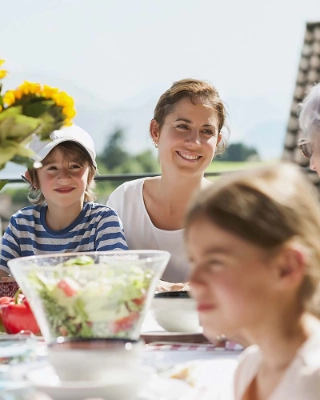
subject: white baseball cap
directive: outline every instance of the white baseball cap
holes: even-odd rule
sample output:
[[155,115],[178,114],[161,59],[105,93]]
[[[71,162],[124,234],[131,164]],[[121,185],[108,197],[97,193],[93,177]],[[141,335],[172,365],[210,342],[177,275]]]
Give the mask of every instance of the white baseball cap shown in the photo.
[[85,130],[74,124],[73,125],[66,127],[53,131],[50,135],[50,139],[43,141],[37,134],[33,134],[31,142],[29,143],[27,147],[34,151],[35,154],[32,158],[36,161],[41,161],[59,144],[63,142],[70,141],[76,142],[82,146],[88,153],[95,168],[97,168],[96,159],[96,154],[93,140],[89,134]]

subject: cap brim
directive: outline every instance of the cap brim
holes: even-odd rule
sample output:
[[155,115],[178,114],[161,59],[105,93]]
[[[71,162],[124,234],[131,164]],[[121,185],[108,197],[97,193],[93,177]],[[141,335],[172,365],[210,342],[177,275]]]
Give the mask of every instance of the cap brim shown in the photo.
[[73,138],[60,138],[48,143],[40,150],[38,152],[34,157],[32,157],[35,161],[39,161],[41,162],[54,148],[61,143],[68,141],[70,141],[76,143],[82,147],[88,154],[91,160],[94,167],[97,168],[97,165],[95,159],[95,154],[90,154],[92,153],[89,149],[84,146],[79,142],[76,140],[71,139]]

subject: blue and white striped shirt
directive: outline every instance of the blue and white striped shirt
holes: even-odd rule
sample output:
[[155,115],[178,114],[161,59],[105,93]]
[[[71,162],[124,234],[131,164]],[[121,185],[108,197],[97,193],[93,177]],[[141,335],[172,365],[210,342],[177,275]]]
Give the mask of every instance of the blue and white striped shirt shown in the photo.
[[81,212],[74,222],[67,227],[58,231],[54,231],[49,228],[46,223],[45,218],[47,205],[29,206],[21,209],[11,217],[9,224],[3,236],[0,263],[0,269],[9,273],[9,269],[7,265],[8,260],[19,257],[56,253],[117,250],[128,250],[121,222],[116,212],[110,207],[91,202],[85,203]]

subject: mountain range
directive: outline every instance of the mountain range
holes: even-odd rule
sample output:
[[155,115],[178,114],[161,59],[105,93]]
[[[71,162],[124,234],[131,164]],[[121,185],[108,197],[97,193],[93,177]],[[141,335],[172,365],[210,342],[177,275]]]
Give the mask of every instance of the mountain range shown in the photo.
[[[92,136],[96,145],[97,153],[103,149],[109,135],[117,128],[122,128],[127,134],[126,149],[134,154],[153,147],[148,133],[149,123],[153,114],[153,109],[160,94],[154,88],[145,93],[141,93],[135,97],[117,105],[108,103],[89,91],[70,81],[55,77],[43,75],[18,72],[14,74],[15,78],[7,79],[5,89],[15,87],[24,80],[35,81],[48,84],[62,89],[69,93],[75,100],[77,111],[75,122],[89,132]],[[250,146],[255,147],[262,159],[278,158],[281,156],[285,135],[286,119],[284,110],[280,110],[263,98],[244,98],[231,97],[226,99],[227,107],[230,119],[230,142],[237,142],[241,141]],[[7,167],[0,172],[0,177],[6,177],[10,178],[17,177],[24,168],[8,163]]]

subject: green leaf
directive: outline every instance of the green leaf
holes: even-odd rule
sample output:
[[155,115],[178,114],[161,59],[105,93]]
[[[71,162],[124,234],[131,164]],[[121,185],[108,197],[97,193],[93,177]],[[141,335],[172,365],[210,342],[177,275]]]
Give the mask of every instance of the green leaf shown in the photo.
[[31,141],[31,134],[35,132],[41,125],[43,121],[36,119],[24,116],[25,115],[13,115],[0,121],[0,140],[1,148],[3,147],[6,140],[13,140],[19,143],[25,140],[29,135]]
[[11,107],[7,108],[0,113],[0,121],[1,121],[7,118],[20,114],[22,114],[22,106],[13,106],[15,107]]
[[8,137],[10,139],[17,140],[15,139],[20,139],[19,142],[20,142],[29,136],[31,141],[31,137],[32,133],[36,133],[38,128],[42,125],[42,121],[38,119],[21,115],[17,115],[15,118],[14,124],[12,128]]
[[2,168],[5,166],[6,162],[10,161],[15,158],[13,157],[19,156],[28,159],[33,155],[33,152],[29,149],[28,149],[22,144],[16,142],[12,140],[6,140],[1,143],[0,152],[0,164]]
[[10,181],[7,180],[0,180],[0,192],[4,186]]
[[10,162],[15,163],[20,165],[24,165],[28,168],[33,168],[34,162],[34,160],[33,160],[28,157],[24,157],[17,155],[10,160]]
[[55,104],[53,100],[45,100],[43,101],[32,102],[30,103],[25,105],[24,108],[24,113],[25,115],[30,117],[37,118],[39,117],[46,112]]
[[42,121],[42,126],[37,133],[40,137],[41,135],[41,139],[44,140],[49,138],[51,133],[56,129],[56,122],[54,117],[48,112],[45,113],[40,116],[40,120]]

